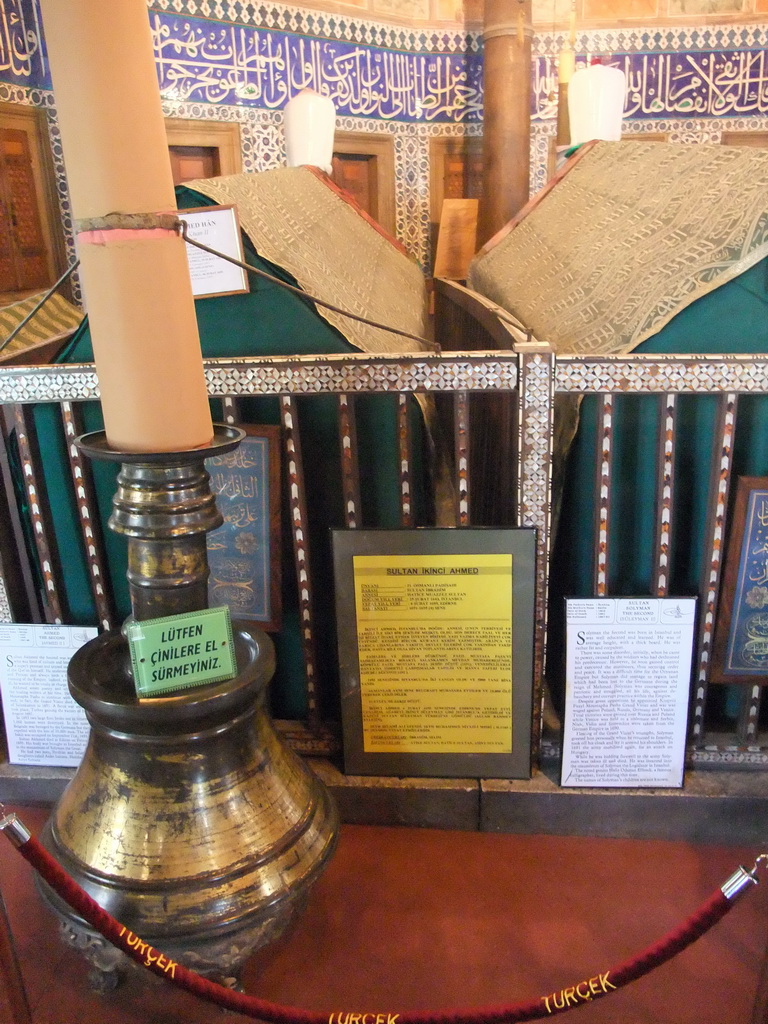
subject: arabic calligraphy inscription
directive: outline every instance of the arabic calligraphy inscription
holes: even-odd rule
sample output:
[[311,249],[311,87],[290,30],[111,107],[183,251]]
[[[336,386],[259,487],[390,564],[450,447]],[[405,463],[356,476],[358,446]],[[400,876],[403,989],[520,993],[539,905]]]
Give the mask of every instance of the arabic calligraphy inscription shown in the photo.
[[[312,88],[332,97],[340,116],[429,123],[472,123],[482,118],[482,57],[471,33],[467,34],[465,52],[418,52],[410,34],[402,32],[403,49],[383,48],[348,41],[355,32],[342,39],[322,39],[290,32],[159,11],[149,12],[161,90],[167,100],[248,106],[277,111],[302,88]],[[768,115],[768,72],[764,48],[749,49],[615,53],[611,62],[627,74],[626,118],[641,119]],[[0,12],[0,82],[51,89],[37,0],[6,0]],[[539,55],[533,61],[532,117],[544,121],[556,116],[557,76],[554,57]],[[434,46],[440,47],[440,36],[433,36]]]
[[211,487],[224,520],[224,524],[208,536],[209,586],[209,601],[212,606],[229,605],[233,617],[250,619],[269,629],[279,629],[280,611],[280,571],[279,476],[278,459],[279,427],[246,427],[247,436],[233,452],[207,460],[206,466],[211,478]]

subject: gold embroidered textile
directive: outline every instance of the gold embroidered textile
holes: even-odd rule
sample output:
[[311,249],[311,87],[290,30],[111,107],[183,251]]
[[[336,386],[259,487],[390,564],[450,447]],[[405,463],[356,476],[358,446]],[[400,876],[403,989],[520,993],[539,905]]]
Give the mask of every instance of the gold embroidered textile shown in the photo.
[[[17,355],[35,345],[65,337],[78,327],[84,316],[83,312],[59,294],[53,294],[30,321],[23,327],[12,341],[0,350],[0,356],[5,359],[13,355]],[[0,341],[6,339],[31,312],[46,293],[41,291],[0,309]]]
[[[186,186],[206,195],[221,205],[236,204],[241,224],[260,256],[288,271],[306,291],[342,309],[420,337],[425,337],[427,308],[425,281],[420,267],[388,241],[350,205],[311,172],[300,166],[186,182]],[[360,323],[318,306],[317,313],[340,331],[351,344],[365,352],[379,354],[422,350],[418,342]]]
[[515,228],[489,251],[471,263],[469,286],[517,316],[538,339],[546,340],[561,354],[625,354],[653,335],[690,303],[741,274],[768,254],[768,151],[753,148],[621,141],[597,143]]

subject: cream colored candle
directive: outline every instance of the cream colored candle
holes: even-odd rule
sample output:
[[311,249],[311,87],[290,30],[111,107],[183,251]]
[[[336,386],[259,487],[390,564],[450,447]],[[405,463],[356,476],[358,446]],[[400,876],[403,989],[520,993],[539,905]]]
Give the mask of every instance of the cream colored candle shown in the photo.
[[[112,447],[129,452],[172,451],[201,447],[213,438],[184,240],[170,231],[130,229],[81,234],[78,239],[82,283],[90,324],[107,436]],[[112,214],[160,213],[175,210],[175,199],[145,0],[40,0],[73,213],[76,222]]]

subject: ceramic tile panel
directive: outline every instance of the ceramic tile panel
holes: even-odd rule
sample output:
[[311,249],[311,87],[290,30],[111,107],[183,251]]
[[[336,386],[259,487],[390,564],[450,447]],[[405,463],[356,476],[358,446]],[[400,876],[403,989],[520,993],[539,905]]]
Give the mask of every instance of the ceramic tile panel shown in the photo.
[[43,44],[42,21],[37,0],[3,0],[0,24],[0,78],[20,86],[50,88],[50,78]]
[[424,134],[399,131],[395,138],[395,149],[396,171],[398,178],[396,192],[396,220],[397,236],[423,267],[428,268],[430,259],[429,240],[429,152],[428,141]]
[[[641,34],[616,30],[596,32],[581,36],[577,43],[577,67],[594,54],[607,55],[611,64],[623,69],[628,79],[624,118],[661,119],[672,117],[687,118],[768,115],[768,57],[766,53],[766,26],[754,25],[749,32],[738,26]],[[552,97],[557,87],[556,56],[562,44],[562,35],[536,36],[537,48],[533,70],[533,117],[544,119],[557,116]]]
[[[401,49],[380,48],[353,41],[352,25],[330,19],[345,38],[332,40],[184,17],[180,18],[154,12],[150,15],[161,93],[164,99],[282,109],[291,96],[308,87],[331,97],[339,114],[405,121],[459,121],[479,119],[482,101],[480,58],[454,49],[452,34],[433,35],[423,53],[410,50],[411,35],[404,29],[396,40]],[[381,0],[399,5],[403,10],[428,0]]]
[[556,121],[545,121],[540,123],[532,122],[531,129],[529,188],[531,195],[539,191],[546,183],[550,175],[550,148],[556,134]]

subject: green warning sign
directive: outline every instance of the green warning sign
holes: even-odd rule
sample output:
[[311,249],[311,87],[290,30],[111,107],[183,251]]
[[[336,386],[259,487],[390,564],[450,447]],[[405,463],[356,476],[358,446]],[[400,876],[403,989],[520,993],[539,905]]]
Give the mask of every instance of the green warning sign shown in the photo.
[[147,697],[170,691],[210,684],[231,678],[237,673],[229,609],[225,607],[217,607],[196,612],[131,623],[125,629],[129,644],[136,690],[140,697]]

